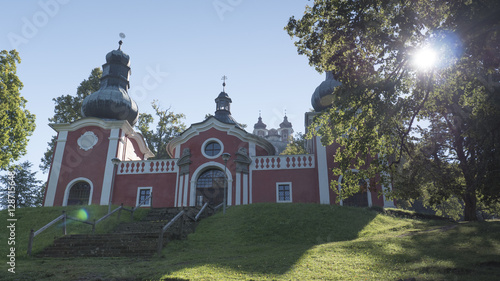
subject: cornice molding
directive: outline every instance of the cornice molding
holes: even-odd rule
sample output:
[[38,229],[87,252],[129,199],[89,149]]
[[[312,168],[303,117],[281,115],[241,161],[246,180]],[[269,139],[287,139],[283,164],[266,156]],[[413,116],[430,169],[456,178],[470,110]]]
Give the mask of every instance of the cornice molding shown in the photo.
[[264,148],[270,156],[275,154],[275,148],[271,143],[264,139],[255,135],[249,133],[244,130],[239,128],[234,124],[230,124],[224,123],[211,116],[204,121],[199,123],[192,124],[189,128],[180,135],[174,138],[167,144],[166,149],[168,154],[172,157],[174,156],[174,151],[175,147],[181,144],[186,142],[193,137],[212,128],[214,128],[220,131],[225,131],[229,135],[234,136],[244,141],[249,142],[253,142]]

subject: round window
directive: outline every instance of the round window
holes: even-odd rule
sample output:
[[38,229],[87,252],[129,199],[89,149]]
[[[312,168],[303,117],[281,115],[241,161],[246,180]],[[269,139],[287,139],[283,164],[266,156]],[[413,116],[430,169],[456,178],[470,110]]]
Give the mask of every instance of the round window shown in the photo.
[[204,149],[205,154],[209,156],[214,156],[218,155],[221,151],[221,146],[218,142],[214,141],[210,141],[212,142],[207,143]]

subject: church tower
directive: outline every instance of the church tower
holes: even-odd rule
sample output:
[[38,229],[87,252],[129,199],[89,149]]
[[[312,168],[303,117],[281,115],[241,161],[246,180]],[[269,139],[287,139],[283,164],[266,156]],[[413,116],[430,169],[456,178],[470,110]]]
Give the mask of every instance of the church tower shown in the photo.
[[114,174],[116,173],[116,166],[120,161],[141,160],[154,156],[147,146],[141,134],[134,131],[133,127],[138,117],[138,111],[137,104],[128,96],[130,69],[130,57],[121,50],[121,40],[120,47],[106,54],[106,62],[103,66],[103,73],[100,84],[100,89],[85,98],[81,109],[83,118],[71,123],[48,124],[58,133],[43,206],[66,205],[88,205],[93,204],[108,205],[112,200]]

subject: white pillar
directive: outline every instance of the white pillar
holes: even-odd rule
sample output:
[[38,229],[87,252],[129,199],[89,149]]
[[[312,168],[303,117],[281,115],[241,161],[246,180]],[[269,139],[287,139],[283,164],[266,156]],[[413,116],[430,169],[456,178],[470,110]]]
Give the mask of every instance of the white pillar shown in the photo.
[[48,182],[44,205],[45,207],[53,206],[57,187],[57,183],[58,183],[61,170],[64,151],[65,146],[67,139],[68,132],[66,131],[59,132],[55,149],[54,157],[51,168]]
[[320,200],[320,204],[330,204],[329,188],[328,175],[328,169],[327,162],[326,147],[323,146],[319,137],[315,137],[316,143],[316,147],[318,166],[317,165],[318,175],[319,192]]
[[110,194],[112,189],[111,187],[113,175],[114,167],[113,163],[111,161],[112,158],[116,157],[117,153],[119,139],[119,135],[120,129],[114,128],[116,129],[111,129],[107,154],[105,165],[104,177],[103,181],[100,201],[100,205],[108,205],[111,194]]

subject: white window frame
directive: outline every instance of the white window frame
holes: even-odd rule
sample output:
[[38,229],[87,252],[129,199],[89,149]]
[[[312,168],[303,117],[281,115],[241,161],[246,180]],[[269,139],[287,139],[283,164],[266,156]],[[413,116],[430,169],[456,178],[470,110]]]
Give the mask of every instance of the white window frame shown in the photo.
[[[276,202],[279,203],[292,203],[293,201],[292,184],[292,182],[276,182]],[[289,186],[290,194],[290,201],[287,201],[279,200],[279,186],[281,185],[287,185]]]
[[[136,202],[135,206],[138,206],[139,204],[140,195],[140,191],[144,189],[148,189],[150,192],[150,196],[152,193],[152,187],[138,187],[137,190]],[[145,204],[140,207],[150,207],[152,202],[152,198],[150,198],[149,203],[150,204]]]
[[[215,159],[222,155],[222,154],[224,151],[224,147],[223,142],[216,138],[210,138],[206,140],[202,143],[201,150],[203,156],[209,159]],[[206,146],[211,142],[216,142],[220,145],[221,149],[219,153],[217,155],[211,156],[206,154],[205,151]]]

